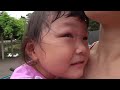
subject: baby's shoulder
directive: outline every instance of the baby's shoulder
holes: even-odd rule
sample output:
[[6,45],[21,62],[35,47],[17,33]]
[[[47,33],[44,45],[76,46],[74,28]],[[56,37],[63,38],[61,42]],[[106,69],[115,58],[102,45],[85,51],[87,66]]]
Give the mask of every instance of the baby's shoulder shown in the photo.
[[11,79],[41,79],[41,77],[39,75],[37,76],[36,77],[34,68],[31,68],[33,67],[26,64],[24,64],[20,66],[15,69],[10,78]]

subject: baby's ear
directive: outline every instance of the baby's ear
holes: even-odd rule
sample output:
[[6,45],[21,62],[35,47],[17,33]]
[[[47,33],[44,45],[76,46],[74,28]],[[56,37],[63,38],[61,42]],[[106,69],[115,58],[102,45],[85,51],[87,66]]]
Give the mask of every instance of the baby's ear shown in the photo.
[[35,51],[35,42],[31,40],[32,41],[29,41],[26,45],[25,51],[29,57],[33,60],[37,60],[37,59],[34,49]]

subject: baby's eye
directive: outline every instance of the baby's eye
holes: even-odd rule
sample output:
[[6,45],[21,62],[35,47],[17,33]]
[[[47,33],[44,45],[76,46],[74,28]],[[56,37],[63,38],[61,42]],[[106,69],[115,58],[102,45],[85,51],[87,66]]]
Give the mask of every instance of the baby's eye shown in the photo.
[[71,34],[65,34],[61,36],[63,37],[67,37],[70,38],[68,37],[73,38],[73,35]]
[[83,37],[83,40],[88,40],[88,37]]

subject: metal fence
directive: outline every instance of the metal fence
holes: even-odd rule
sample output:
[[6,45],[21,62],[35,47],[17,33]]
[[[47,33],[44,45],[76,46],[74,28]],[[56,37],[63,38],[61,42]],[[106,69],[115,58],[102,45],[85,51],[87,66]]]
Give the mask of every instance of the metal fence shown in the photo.
[[89,45],[90,45],[96,41],[100,40],[99,39],[99,30],[95,31],[89,31],[89,34],[88,39]]

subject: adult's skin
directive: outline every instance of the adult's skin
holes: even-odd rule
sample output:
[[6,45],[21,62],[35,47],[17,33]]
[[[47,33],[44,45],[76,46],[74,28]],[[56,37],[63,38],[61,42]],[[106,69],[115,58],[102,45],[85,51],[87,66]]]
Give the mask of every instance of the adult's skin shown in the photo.
[[99,39],[99,43],[98,41],[93,47],[90,52],[90,58],[88,64],[86,68],[84,77],[86,78],[93,79],[115,79],[119,78],[120,80],[120,11],[85,11],[86,15],[90,18],[97,21],[97,22],[101,23]]

